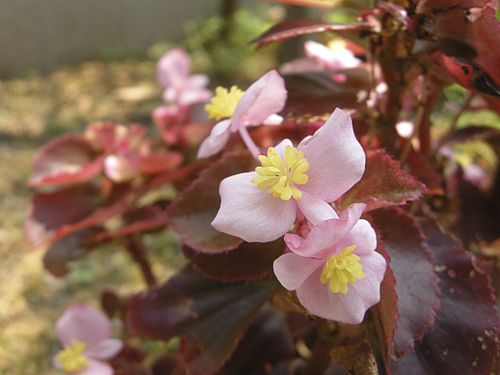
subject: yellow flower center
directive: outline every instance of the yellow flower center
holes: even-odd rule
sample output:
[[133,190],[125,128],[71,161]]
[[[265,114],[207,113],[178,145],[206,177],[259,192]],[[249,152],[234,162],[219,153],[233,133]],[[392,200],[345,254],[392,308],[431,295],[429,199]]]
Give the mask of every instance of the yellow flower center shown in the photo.
[[75,372],[85,369],[88,365],[88,361],[84,354],[87,347],[85,343],[78,340],[73,340],[70,345],[65,348],[57,354],[57,359],[61,364],[64,371],[68,373]]
[[237,105],[244,93],[245,92],[241,90],[236,86],[232,86],[229,91],[225,88],[221,87],[217,87],[215,91],[215,95],[207,105],[205,105],[205,110],[207,113],[209,118],[217,121],[224,118],[228,118],[232,116]]
[[347,43],[344,40],[340,39],[333,39],[327,43],[328,48],[334,52],[338,53],[341,52],[345,51],[347,47]]
[[347,294],[349,289],[347,284],[354,284],[359,279],[364,279],[365,275],[363,272],[363,268],[360,262],[360,257],[352,253],[357,246],[353,245],[346,248],[341,252],[328,258],[323,267],[321,278],[321,283],[326,284],[327,282],[332,293],[336,293]]
[[309,169],[309,164],[302,152],[291,146],[286,146],[285,151],[284,162],[277,151],[274,147],[269,148],[266,156],[260,154],[259,159],[262,166],[256,168],[255,171],[258,175],[252,179],[252,183],[256,184],[258,188],[262,190],[267,189],[270,194],[277,198],[287,201],[292,198],[299,200],[302,196],[302,192],[294,186],[308,183],[308,176],[304,173]]

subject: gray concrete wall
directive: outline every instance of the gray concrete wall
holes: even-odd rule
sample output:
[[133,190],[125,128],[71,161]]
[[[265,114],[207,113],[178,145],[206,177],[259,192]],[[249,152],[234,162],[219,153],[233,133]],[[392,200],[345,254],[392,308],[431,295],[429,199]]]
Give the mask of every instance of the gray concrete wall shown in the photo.
[[28,71],[46,71],[62,64],[77,62],[101,56],[106,52],[115,51],[134,53],[144,51],[153,44],[160,41],[174,41],[182,38],[183,32],[182,26],[186,19],[207,17],[218,10],[219,0],[0,0],[0,77],[18,74]]

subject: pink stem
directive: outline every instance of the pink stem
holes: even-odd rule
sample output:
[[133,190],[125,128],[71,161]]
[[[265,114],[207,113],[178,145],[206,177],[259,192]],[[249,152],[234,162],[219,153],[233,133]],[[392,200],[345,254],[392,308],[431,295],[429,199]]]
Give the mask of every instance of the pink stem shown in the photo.
[[254,143],[247,130],[246,127],[239,128],[239,132],[244,143],[253,156],[257,159],[260,154],[261,154],[259,149],[255,143]]

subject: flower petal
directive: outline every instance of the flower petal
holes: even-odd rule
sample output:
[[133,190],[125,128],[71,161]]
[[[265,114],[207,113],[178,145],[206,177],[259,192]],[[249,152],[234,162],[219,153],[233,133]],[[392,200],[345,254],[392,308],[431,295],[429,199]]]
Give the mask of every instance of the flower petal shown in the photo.
[[271,115],[279,112],[283,109],[287,95],[283,78],[275,70],[271,70],[250,86],[246,91],[236,107],[232,119],[232,131],[235,132],[241,127],[249,125],[257,125],[262,123]]
[[304,45],[305,52],[308,57],[313,59],[331,69],[335,69],[352,68],[360,65],[361,61],[355,57],[354,53],[346,47],[337,48],[335,51],[324,45],[313,41],[306,41]]
[[288,290],[295,290],[319,267],[323,266],[323,261],[318,259],[308,258],[299,256],[293,253],[287,253],[276,259],[273,264],[274,273],[281,284]]
[[317,130],[313,136],[303,140],[297,148],[304,152],[305,157],[309,163],[310,167],[307,173],[309,180],[301,189],[310,193],[327,202],[333,202],[360,180],[364,172],[365,166],[365,154],[354,134],[351,117],[343,111],[337,108],[327,122]]
[[190,56],[183,50],[178,48],[174,48],[160,58],[157,64],[157,81],[161,86],[166,87],[174,85],[177,82],[185,80],[188,77],[190,69]]
[[263,121],[264,126],[265,125],[272,126],[278,126],[282,124],[284,120],[282,116],[275,114],[273,114],[271,115]]
[[201,89],[205,88],[208,84],[209,83],[209,79],[208,75],[204,74],[193,74],[195,75],[191,75],[187,78],[185,86],[190,89]]
[[349,290],[347,294],[335,294],[331,292],[327,284],[322,284],[320,280],[322,269],[320,268],[313,273],[297,290],[297,296],[301,304],[312,314],[325,319],[333,320],[349,324],[358,324],[362,322],[366,310],[375,304],[380,300],[380,284],[384,277],[386,266],[385,259],[379,254],[375,252],[360,258],[364,270],[365,278],[357,280],[354,285],[349,285]]
[[375,232],[373,228],[369,222],[363,219],[359,219],[349,233],[342,238],[337,244],[337,249],[344,249],[355,244],[356,248],[353,253],[357,255],[364,255],[369,254],[375,250],[377,245],[377,241]]
[[113,375],[114,372],[112,367],[109,365],[105,363],[99,361],[93,360],[89,360],[88,366],[84,369],[73,374],[78,375]]
[[285,235],[285,241],[289,249],[296,254],[305,257],[312,257],[324,259],[328,256],[332,255],[336,252],[344,249],[336,245],[341,240],[348,234],[355,225],[365,208],[365,204],[358,203],[350,206],[342,212],[339,219],[331,219],[320,222],[313,227],[309,233],[306,239],[300,242],[294,237],[290,235]]
[[181,106],[188,106],[197,103],[207,102],[212,96],[212,92],[208,89],[196,88],[186,88],[180,92],[177,103]]
[[128,151],[121,153],[108,155],[104,160],[104,171],[107,177],[108,177],[113,181],[118,183],[123,182],[129,180],[135,176],[138,172],[139,166],[139,159],[137,154],[133,151]]
[[206,158],[216,154],[226,145],[229,139],[230,135],[229,126],[230,128],[230,120],[223,120],[216,124],[207,138],[201,144],[197,154],[197,158]]
[[301,199],[297,200],[297,204],[300,210],[311,224],[315,225],[322,221],[334,218],[338,218],[338,216],[333,208],[329,204],[322,200],[308,193],[303,192]]
[[95,345],[89,348],[85,352],[86,356],[96,359],[106,360],[112,358],[118,354],[122,350],[123,346],[123,342],[118,339],[106,339],[99,342]]
[[111,336],[111,323],[107,317],[100,311],[94,308],[82,305],[73,305],[66,309],[62,316],[56,321],[56,332],[58,337],[64,346],[70,345],[73,340],[78,340],[84,342],[90,347]]
[[225,233],[239,237],[248,242],[266,242],[275,240],[285,234],[294,222],[296,215],[296,204],[292,201],[285,201],[274,197],[264,190],[260,190],[250,181],[257,175],[254,171],[228,177],[221,182],[219,190],[221,198],[221,206],[215,218],[212,222],[212,226],[219,231]]

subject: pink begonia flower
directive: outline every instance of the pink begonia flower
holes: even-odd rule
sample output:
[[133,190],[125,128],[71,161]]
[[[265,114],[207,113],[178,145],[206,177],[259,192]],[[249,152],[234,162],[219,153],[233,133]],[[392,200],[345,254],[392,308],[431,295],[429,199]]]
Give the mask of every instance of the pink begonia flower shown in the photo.
[[169,103],[174,103],[183,106],[188,106],[193,104],[207,101],[211,98],[212,92],[206,88],[208,81],[208,76],[201,74],[190,75],[191,62],[188,54],[183,50],[178,48],[174,48],[161,57],[157,65],[157,80],[160,85],[165,88],[163,95],[164,100]]
[[268,149],[267,156],[259,156],[262,166],[256,168],[255,172],[242,173],[224,179],[220,185],[221,206],[212,224],[218,231],[239,237],[248,242],[267,242],[277,239],[287,232],[296,219],[297,211],[300,211],[311,224],[337,216],[330,204],[343,194],[362,178],[365,166],[365,154],[360,144],[355,137],[350,116],[337,108],[328,121],[311,136],[305,138],[296,149],[289,140],[284,140],[277,147]]
[[135,151],[131,150],[124,150],[124,151],[106,156],[104,160],[104,171],[107,177],[109,177],[113,182],[119,183],[127,181],[131,179],[136,176],[139,170],[139,155]]
[[54,363],[56,367],[61,369],[68,373],[79,375],[113,375],[113,368],[104,361],[112,358],[122,350],[123,344],[121,340],[110,338],[112,331],[111,323],[107,317],[100,311],[94,308],[82,305],[71,305],[56,322],[56,333],[64,348],[54,358]]
[[133,124],[127,127],[115,124],[92,124],[86,131],[85,137],[98,145],[102,143],[101,145],[108,154],[104,159],[103,165],[106,176],[115,182],[120,183],[131,179],[139,173],[140,154],[139,150],[144,140],[145,130],[143,127]]
[[287,97],[287,93],[283,79],[275,70],[271,70],[255,82],[244,93],[235,86],[228,90],[220,87],[216,88],[216,95],[209,104],[205,106],[210,118],[217,120],[225,119],[216,124],[209,135],[202,143],[198,151],[197,158],[206,158],[219,152],[228,142],[231,133],[239,132],[246,145],[255,156],[260,153],[249,137],[246,127],[263,124],[268,125],[280,125],[283,119],[276,114],[283,109]]
[[328,46],[312,41],[305,42],[304,47],[306,55],[328,68],[333,69],[355,68],[361,65],[362,61],[355,56],[353,52],[346,47],[346,43],[340,40],[331,42]]
[[380,301],[380,286],[386,270],[386,261],[375,249],[377,244],[375,232],[368,221],[359,219],[365,207],[365,204],[354,204],[340,214],[340,218],[323,221],[313,227],[308,236],[304,239],[294,234],[285,234],[285,240],[290,251],[275,260],[273,266],[275,274],[281,284],[288,290],[295,290],[299,301],[311,314],[326,319],[351,324],[360,324],[367,309]]

